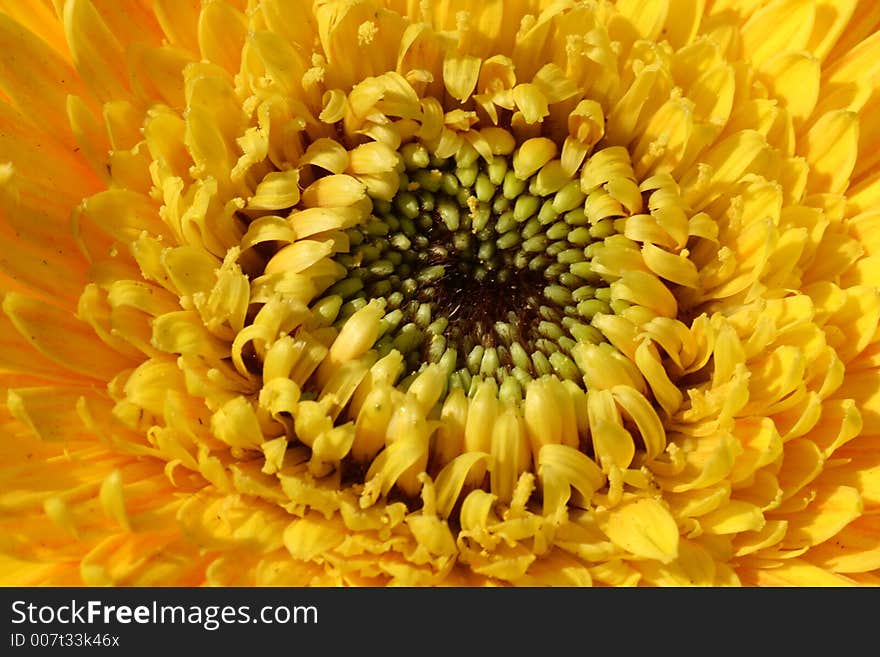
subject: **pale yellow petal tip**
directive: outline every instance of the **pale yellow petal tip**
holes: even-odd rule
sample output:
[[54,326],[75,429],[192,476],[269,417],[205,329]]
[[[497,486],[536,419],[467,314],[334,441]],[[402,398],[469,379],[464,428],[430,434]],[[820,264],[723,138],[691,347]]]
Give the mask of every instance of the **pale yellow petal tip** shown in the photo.
[[12,162],[0,162],[0,183],[5,185],[9,183],[15,173],[15,168]]
[[247,207],[253,210],[277,210],[295,206],[300,199],[299,180],[299,174],[298,170],[293,169],[288,171],[268,173],[259,184],[253,197],[248,200]]
[[99,498],[106,514],[121,526],[128,531],[132,531],[128,515],[126,512],[124,496],[124,486],[120,470],[115,470],[105,478],[100,487]]

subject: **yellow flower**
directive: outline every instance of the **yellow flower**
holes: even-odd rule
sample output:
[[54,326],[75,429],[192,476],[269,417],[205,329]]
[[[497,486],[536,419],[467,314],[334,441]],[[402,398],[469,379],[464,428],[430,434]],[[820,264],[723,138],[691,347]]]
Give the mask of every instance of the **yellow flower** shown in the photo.
[[0,414],[0,581],[6,584],[233,585],[531,584],[598,585],[876,585],[880,571],[880,169],[878,161],[880,18],[872,0],[557,0],[408,0],[0,0],[0,294]]

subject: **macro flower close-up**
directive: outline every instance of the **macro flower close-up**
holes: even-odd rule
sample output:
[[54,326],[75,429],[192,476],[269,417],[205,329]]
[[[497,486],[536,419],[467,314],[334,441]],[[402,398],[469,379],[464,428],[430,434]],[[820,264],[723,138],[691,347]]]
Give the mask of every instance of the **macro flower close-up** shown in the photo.
[[9,586],[866,586],[880,583],[880,4],[864,0],[0,0],[0,583]]

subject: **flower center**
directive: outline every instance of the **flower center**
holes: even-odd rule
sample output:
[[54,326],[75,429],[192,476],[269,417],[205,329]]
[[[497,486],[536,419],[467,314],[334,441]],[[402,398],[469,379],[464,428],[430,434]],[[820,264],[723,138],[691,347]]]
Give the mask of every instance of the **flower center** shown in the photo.
[[442,365],[452,386],[469,389],[475,376],[494,378],[497,383],[516,387],[542,375],[555,374],[562,379],[580,381],[581,375],[570,354],[577,342],[600,342],[603,336],[588,323],[596,313],[609,312],[610,288],[590,267],[590,245],[614,232],[611,218],[590,224],[584,212],[580,182],[551,167],[525,177],[516,172],[510,157],[496,154],[491,160],[435,157],[422,143],[412,142],[402,147],[398,191],[390,201],[375,197],[371,220],[347,230],[351,250],[334,258],[346,268],[346,276],[328,290],[325,296],[339,295],[346,301],[339,312],[342,320],[374,300],[381,300],[385,312],[376,349],[381,357],[395,349],[402,354],[410,374],[429,362]]

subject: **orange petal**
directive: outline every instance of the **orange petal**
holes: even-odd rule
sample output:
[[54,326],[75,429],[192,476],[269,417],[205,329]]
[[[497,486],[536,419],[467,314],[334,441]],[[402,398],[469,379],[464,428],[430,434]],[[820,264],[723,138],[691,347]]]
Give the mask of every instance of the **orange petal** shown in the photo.
[[121,371],[131,366],[132,362],[122,357],[103,345],[86,325],[75,319],[71,314],[22,294],[10,293],[5,296],[2,305],[3,310],[9,317],[19,333],[40,352],[54,361],[75,372],[106,381]]
[[[97,190],[99,185],[98,180],[88,166],[74,151],[74,147],[67,147],[33,124],[8,104],[0,102],[0,151],[5,161],[12,161],[16,182],[23,190],[32,191],[42,204],[52,208],[61,208],[63,215],[67,215],[71,207],[85,196]],[[64,105],[58,108],[59,114],[64,114]]]
[[199,53],[197,29],[201,7],[201,0],[153,0],[153,10],[157,20],[169,42],[173,45],[179,46],[194,54]]
[[98,99],[105,101],[115,98],[124,98],[128,96],[124,49],[90,0],[69,0],[64,7],[64,24],[65,34],[79,74]]
[[43,41],[4,14],[0,14],[0,43],[9,44],[0,50],[0,91],[7,95],[18,110],[48,133],[53,135],[71,149],[75,144],[70,128],[62,111],[67,94],[82,95],[85,89],[76,72],[59,54]]

